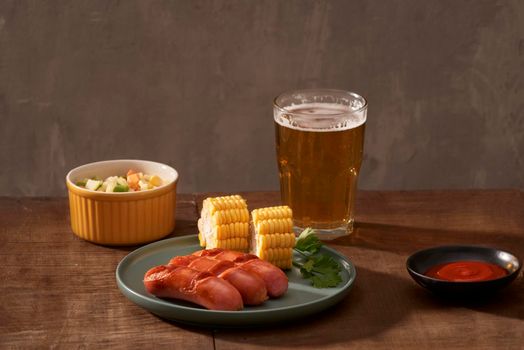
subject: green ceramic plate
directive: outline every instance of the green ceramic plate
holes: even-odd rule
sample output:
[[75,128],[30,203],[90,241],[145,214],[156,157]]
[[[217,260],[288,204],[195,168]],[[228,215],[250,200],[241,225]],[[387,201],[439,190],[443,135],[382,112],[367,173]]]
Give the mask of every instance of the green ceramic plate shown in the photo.
[[201,249],[196,235],[182,237],[163,240],[142,247],[128,254],[119,264],[116,270],[116,277],[118,286],[122,293],[133,302],[153,313],[163,318],[189,324],[214,327],[224,327],[253,326],[284,322],[289,320],[303,317],[323,310],[342,300],[348,293],[356,277],[356,272],[352,263],[342,255],[334,250],[327,247],[322,247],[322,252],[331,255],[340,262],[343,267],[341,274],[343,282],[340,286],[333,288],[318,289],[310,286],[309,281],[303,279],[298,269],[294,268],[286,272],[289,279],[289,287],[287,293],[280,298],[267,300],[263,305],[252,307],[246,307],[240,311],[214,311],[205,309],[193,304],[182,301],[160,299],[148,293],[143,284],[143,277],[146,271],[152,267],[167,263],[172,256],[185,255]]

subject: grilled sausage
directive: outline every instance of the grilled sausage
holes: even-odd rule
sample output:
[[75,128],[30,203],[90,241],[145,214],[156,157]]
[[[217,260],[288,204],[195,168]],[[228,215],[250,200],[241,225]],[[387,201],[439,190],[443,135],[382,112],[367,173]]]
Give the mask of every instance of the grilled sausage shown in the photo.
[[185,300],[202,306],[211,310],[223,310],[232,311],[241,310],[243,307],[242,297],[235,287],[225,280],[217,277],[208,272],[201,272],[191,268],[183,266],[169,265],[171,266],[158,266],[147,271],[144,277],[144,284],[148,292],[159,297]]
[[251,273],[236,266],[234,262],[223,260],[219,260],[208,257],[200,257],[193,255],[188,256],[181,256],[175,257],[170,260],[170,264],[175,265],[189,266],[189,267],[199,271],[206,271],[229,282],[238,290],[242,297],[244,304],[249,305],[261,305],[268,297],[265,283],[257,274]]
[[275,298],[282,296],[288,290],[288,279],[285,273],[279,268],[266,261],[259,259],[256,255],[214,248],[216,249],[202,250],[194,253],[192,255],[212,257],[218,260],[222,260],[234,262],[236,266],[244,270],[258,275],[264,282],[266,286],[267,292],[270,297]]

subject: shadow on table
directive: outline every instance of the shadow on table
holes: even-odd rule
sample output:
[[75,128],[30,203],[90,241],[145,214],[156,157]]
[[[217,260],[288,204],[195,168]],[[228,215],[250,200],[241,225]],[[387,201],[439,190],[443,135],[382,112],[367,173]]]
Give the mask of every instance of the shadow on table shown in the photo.
[[231,343],[286,347],[320,348],[330,344],[343,344],[348,345],[357,340],[376,337],[399,324],[413,311],[420,312],[445,309],[454,310],[466,309],[514,319],[524,320],[524,297],[522,290],[524,283],[522,276],[511,286],[501,291],[489,299],[451,300],[438,297],[406,278],[402,278],[357,266],[357,277],[354,287],[343,301],[328,310],[302,319],[281,324],[277,323],[263,327],[241,328],[220,328],[216,329],[182,324],[170,321],[165,321],[191,332],[206,334],[213,332],[216,343]]
[[335,245],[346,246],[355,246],[377,250],[399,253],[408,256],[417,250],[426,248],[432,246],[456,244],[490,245],[502,249],[506,249],[515,254],[521,259],[524,257],[524,236],[520,236],[513,234],[504,233],[502,230],[497,232],[481,232],[462,230],[445,230],[429,228],[422,228],[362,222],[358,222],[352,235],[341,237],[330,242]]
[[[522,262],[524,257],[524,237],[500,232],[485,232],[479,233],[472,231],[456,231],[409,227],[369,223],[358,223],[354,235],[337,239],[331,242],[336,245],[384,251],[405,255],[405,259],[417,250],[433,246],[451,244],[469,244],[488,245],[507,250],[516,255]],[[521,273],[514,282],[497,293],[489,296],[483,297],[455,300],[441,298],[418,286],[413,281],[412,288],[406,291],[414,301],[420,302],[420,307],[463,307],[480,312],[493,314],[504,317],[524,320],[524,272]]]
[[166,319],[154,314],[150,315],[161,321],[172,325],[190,332],[199,334],[212,336],[213,334],[213,329],[211,328],[188,324],[178,322]]
[[[196,223],[192,220],[177,220],[175,230],[164,237],[157,240],[158,241],[173,238],[189,235],[195,235],[199,232]],[[131,252],[139,248],[148,244],[156,242],[156,241],[137,245],[119,246],[114,246],[101,244],[90,242],[84,241],[90,244],[111,250],[117,250],[127,252]],[[79,240],[83,241],[82,239],[78,238]]]
[[512,284],[492,295],[463,298],[457,298],[441,297],[413,284],[413,288],[407,291],[407,296],[423,309],[464,308],[479,312],[486,313],[508,318],[524,320],[524,278],[522,274]]
[[[259,328],[244,329],[240,330],[222,329],[216,330],[216,342],[223,342],[262,344],[266,346],[321,348],[323,344],[340,343],[347,344],[356,339],[372,337],[386,331],[402,320],[412,307],[402,301],[407,282],[403,279],[357,266],[357,276],[355,284],[349,294],[342,302],[327,310],[318,314],[312,315],[301,320]],[[386,286],[380,289],[373,286]],[[295,333],[301,335],[295,337]]]

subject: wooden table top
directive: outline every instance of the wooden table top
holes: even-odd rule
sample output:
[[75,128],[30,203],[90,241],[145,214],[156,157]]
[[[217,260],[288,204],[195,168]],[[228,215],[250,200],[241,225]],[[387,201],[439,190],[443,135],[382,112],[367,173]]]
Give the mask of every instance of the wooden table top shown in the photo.
[[[197,328],[164,321],[137,306],[124,297],[117,288],[114,275],[118,262],[135,247],[113,248],[96,245],[78,239],[70,229],[67,199],[61,198],[0,198],[0,262],[2,266],[0,290],[0,347],[70,348],[75,347],[113,348],[166,346],[183,349],[249,349],[272,348],[355,349],[495,349],[524,349],[524,284],[522,275],[510,286],[488,301],[464,305],[437,298],[411,280],[405,269],[406,258],[414,251],[427,247],[446,244],[482,244],[506,249],[524,258],[524,192],[512,190],[467,191],[381,192],[360,192],[357,199],[357,226],[352,236],[333,241],[329,245],[350,258],[357,267],[357,279],[349,295],[337,306],[307,319],[276,327],[235,330]],[[201,201],[208,194],[178,194],[177,226],[171,237],[197,233],[196,222]],[[275,192],[244,193],[251,208],[279,204],[279,195]]]

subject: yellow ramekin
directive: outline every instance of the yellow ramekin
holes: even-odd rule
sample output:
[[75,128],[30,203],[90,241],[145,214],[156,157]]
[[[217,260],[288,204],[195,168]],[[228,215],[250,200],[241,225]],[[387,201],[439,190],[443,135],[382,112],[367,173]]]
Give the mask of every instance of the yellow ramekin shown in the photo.
[[[177,171],[171,167],[164,164],[141,160],[110,160],[86,164],[71,170],[66,177],[69,198],[71,225],[73,232],[79,237],[85,240],[104,245],[133,245],[155,241],[171,233],[175,226],[176,190],[178,175]],[[165,183],[157,188],[145,191],[117,193],[109,193],[92,191],[75,185],[76,181],[95,176],[99,178],[126,174],[129,168],[147,174],[160,176]]]

